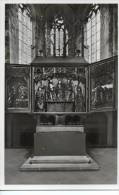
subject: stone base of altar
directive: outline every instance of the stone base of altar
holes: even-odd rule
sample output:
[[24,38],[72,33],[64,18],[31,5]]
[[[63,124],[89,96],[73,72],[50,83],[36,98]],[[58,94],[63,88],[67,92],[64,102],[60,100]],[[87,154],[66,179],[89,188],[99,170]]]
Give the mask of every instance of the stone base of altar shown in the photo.
[[99,166],[98,165],[90,156],[86,155],[84,156],[39,156],[29,157],[26,161],[21,167],[20,170],[23,171],[73,171],[80,170],[78,171],[89,170],[99,170]]
[[66,155],[86,155],[85,137],[84,128],[83,126],[37,126],[36,131],[36,132],[34,135],[34,155],[37,156],[50,156],[61,155],[59,156]]
[[36,133],[34,135],[34,152],[33,157],[29,157],[26,161],[21,167],[20,170],[23,171],[47,171],[54,170],[58,171],[71,170],[97,170],[100,168],[99,167],[95,161],[86,153],[86,143],[85,138],[84,127],[82,126],[41,126],[37,125],[36,129]]

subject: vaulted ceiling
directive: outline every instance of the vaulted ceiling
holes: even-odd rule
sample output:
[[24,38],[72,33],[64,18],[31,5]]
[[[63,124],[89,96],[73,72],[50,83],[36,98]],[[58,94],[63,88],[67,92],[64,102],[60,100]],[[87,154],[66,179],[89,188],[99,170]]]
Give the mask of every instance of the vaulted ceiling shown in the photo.
[[32,10],[34,10],[33,12],[36,17],[37,15],[37,18],[42,17],[42,16],[50,20],[56,14],[60,14],[67,20],[72,23],[72,22],[76,21],[76,19],[81,22],[82,21],[84,21],[87,17],[90,11],[93,7],[95,5],[91,4],[32,4]]

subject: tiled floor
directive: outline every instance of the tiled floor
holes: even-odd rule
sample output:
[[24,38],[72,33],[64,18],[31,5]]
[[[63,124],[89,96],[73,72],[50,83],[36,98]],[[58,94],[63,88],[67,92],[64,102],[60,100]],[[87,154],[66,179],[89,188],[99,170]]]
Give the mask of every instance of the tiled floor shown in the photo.
[[103,148],[98,149],[96,148],[94,149],[90,149],[89,152],[91,156],[92,157],[97,161],[100,167],[100,171],[65,171],[40,172],[20,172],[19,169],[22,164],[29,155],[29,150],[23,149],[6,149],[5,156],[5,183],[8,184],[116,184],[117,182],[117,150],[113,148],[109,148],[101,149]]

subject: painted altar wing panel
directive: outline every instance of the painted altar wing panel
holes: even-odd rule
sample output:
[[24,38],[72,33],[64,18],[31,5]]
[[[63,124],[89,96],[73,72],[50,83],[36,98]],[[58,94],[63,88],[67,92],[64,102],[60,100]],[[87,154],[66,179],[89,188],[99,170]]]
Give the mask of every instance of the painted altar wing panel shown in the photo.
[[7,111],[13,112],[16,111],[20,112],[22,111],[26,111],[26,112],[30,111],[31,104],[30,99],[31,99],[30,94],[30,71],[30,67],[24,66],[18,66],[10,65],[6,67],[6,105]]
[[115,81],[115,68],[116,62],[115,58],[110,58],[112,59],[105,60],[95,63],[90,66],[90,110],[95,110],[104,109],[102,110],[110,109],[114,109],[114,105],[115,99],[114,95]]

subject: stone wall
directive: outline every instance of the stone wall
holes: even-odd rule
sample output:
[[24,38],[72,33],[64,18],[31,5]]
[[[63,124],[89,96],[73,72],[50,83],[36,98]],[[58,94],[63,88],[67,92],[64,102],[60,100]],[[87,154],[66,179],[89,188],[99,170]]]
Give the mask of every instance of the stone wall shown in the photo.
[[19,39],[18,24],[19,26],[18,21],[18,6],[16,5],[10,5],[9,12],[9,33],[10,49],[10,63],[14,63],[14,64],[16,63],[17,64],[19,60],[19,41],[18,37]]
[[9,30],[9,8],[6,4],[5,9],[5,61],[6,63],[10,63],[10,45]]

